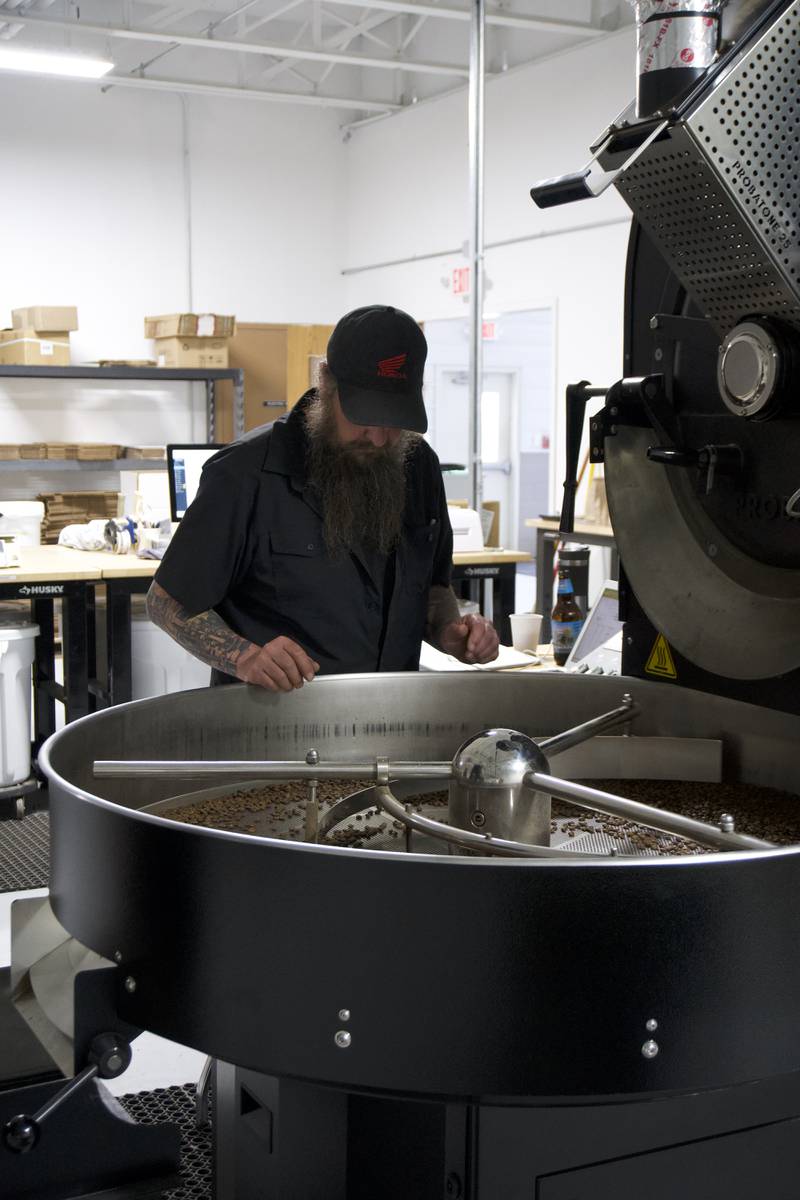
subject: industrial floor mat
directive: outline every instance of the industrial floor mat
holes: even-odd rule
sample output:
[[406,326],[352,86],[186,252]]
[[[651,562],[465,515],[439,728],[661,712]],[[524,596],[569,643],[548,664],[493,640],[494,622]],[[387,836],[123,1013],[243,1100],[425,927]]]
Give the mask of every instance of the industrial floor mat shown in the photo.
[[20,891],[49,886],[49,813],[36,811],[20,820],[11,819],[0,822],[0,892]]
[[120,1096],[119,1101],[132,1119],[141,1124],[171,1123],[179,1127],[181,1135],[180,1185],[163,1192],[163,1200],[212,1200],[212,1137],[210,1128],[198,1129],[195,1123],[195,1084],[186,1084]]

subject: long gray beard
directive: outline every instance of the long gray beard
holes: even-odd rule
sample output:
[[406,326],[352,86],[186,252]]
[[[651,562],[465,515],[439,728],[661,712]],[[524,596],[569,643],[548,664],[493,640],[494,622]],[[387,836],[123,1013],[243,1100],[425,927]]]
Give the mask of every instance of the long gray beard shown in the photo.
[[328,407],[318,400],[310,408],[306,418],[309,441],[309,481],[316,490],[322,505],[324,537],[329,554],[339,557],[354,550],[369,550],[387,553],[397,545],[401,535],[406,489],[406,464],[416,441],[413,434],[404,434],[394,446],[356,452],[352,446],[338,442],[334,417]]

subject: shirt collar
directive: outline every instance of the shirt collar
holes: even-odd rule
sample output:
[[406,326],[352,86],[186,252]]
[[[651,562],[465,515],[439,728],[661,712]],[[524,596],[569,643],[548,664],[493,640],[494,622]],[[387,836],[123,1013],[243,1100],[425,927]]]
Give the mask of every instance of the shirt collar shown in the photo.
[[298,401],[289,413],[274,423],[262,467],[262,471],[289,476],[294,487],[302,491],[307,487],[307,459],[308,441],[305,424],[305,415],[310,404],[316,397],[316,389],[310,389]]

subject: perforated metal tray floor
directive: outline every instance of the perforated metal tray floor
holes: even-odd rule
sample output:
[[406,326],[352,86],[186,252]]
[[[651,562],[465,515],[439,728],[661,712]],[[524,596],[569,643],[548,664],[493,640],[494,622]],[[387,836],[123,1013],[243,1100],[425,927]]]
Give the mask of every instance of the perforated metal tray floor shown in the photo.
[[126,1094],[118,1099],[133,1120],[141,1124],[173,1123],[179,1127],[181,1136],[180,1184],[164,1192],[162,1200],[212,1200],[212,1137],[210,1128],[198,1129],[195,1124],[195,1084],[187,1084],[143,1092]]
[[35,812],[19,820],[12,819],[0,821],[0,892],[20,891],[49,886],[49,814],[45,812]]

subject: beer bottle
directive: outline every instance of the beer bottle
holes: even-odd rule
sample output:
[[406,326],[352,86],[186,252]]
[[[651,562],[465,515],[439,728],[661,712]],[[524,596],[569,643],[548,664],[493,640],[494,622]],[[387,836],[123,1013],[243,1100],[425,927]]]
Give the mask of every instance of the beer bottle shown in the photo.
[[575,599],[573,584],[569,574],[569,565],[559,563],[557,599],[553,609],[551,618],[552,628],[552,642],[554,661],[559,666],[563,666],[566,662],[583,623],[584,616]]

